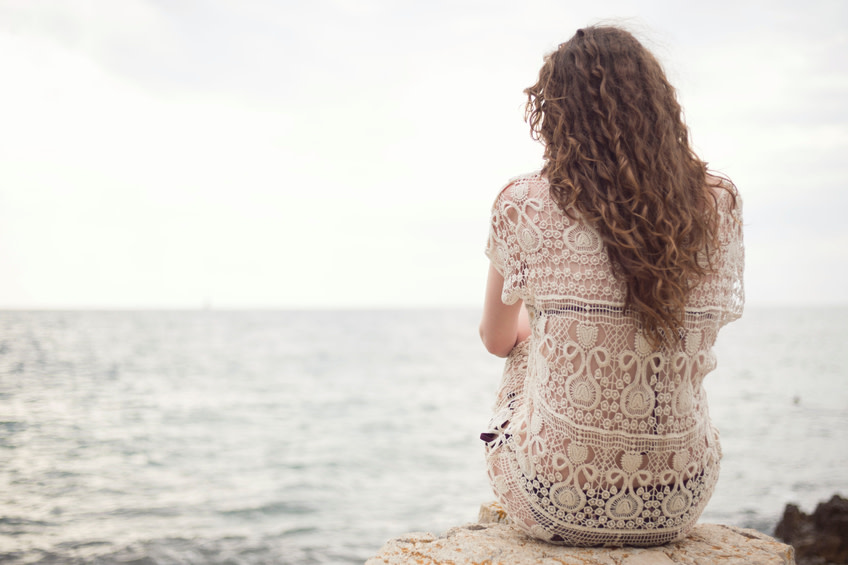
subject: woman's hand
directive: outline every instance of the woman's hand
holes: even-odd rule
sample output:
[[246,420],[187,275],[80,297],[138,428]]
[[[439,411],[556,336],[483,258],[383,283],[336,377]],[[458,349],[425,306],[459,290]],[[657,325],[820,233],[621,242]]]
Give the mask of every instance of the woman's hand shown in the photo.
[[504,281],[503,276],[490,264],[482,318],[479,329],[481,339],[489,352],[499,357],[506,357],[517,343],[524,340],[530,335],[529,318],[521,300],[511,305],[505,305],[501,299]]

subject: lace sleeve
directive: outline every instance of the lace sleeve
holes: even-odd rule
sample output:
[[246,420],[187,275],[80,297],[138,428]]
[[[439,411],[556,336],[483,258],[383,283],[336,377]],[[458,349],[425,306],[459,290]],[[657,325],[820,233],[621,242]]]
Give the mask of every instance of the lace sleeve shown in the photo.
[[511,199],[509,194],[512,184],[506,186],[498,196],[492,208],[489,235],[486,250],[486,254],[495,268],[504,278],[504,285],[501,298],[504,304],[510,305],[521,299],[524,287],[524,270],[522,266],[521,250],[516,237],[516,227],[515,206],[511,203]]
[[724,303],[724,315],[722,321],[724,325],[741,317],[744,306],[744,263],[745,257],[743,235],[742,202],[740,195],[736,192],[736,205],[734,210],[722,210],[722,221],[720,237],[722,246],[722,263],[721,267],[724,277],[724,284],[726,291]]

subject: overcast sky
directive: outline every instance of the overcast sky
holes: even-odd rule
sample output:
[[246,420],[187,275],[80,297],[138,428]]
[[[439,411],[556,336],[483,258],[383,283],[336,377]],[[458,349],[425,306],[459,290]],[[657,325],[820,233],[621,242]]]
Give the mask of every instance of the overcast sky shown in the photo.
[[320,0],[263,2],[239,0],[0,0],[0,307],[299,307],[479,306],[488,264],[483,252],[491,203],[500,187],[512,176],[541,167],[541,147],[530,139],[523,118],[524,88],[534,82],[544,54],[585,25],[614,17],[638,34],[662,61],[679,92],[699,155],[736,182],[745,200],[747,262],[746,289],[749,304],[847,303],[848,291],[848,1],[715,1],[697,4],[675,1]]

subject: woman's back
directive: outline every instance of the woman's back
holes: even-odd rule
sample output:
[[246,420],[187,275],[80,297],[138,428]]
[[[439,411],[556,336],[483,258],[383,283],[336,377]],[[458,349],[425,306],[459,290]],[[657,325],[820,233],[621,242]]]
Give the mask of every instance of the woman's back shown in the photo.
[[627,289],[609,259],[601,235],[573,209],[567,215],[551,197],[549,182],[538,173],[516,178],[499,195],[494,206],[487,254],[504,280],[501,299],[505,305],[522,301],[530,314],[531,335],[510,353],[489,435],[487,455],[493,488],[514,521],[537,538],[574,545],[657,545],[682,536],[693,526],[710,496],[718,476],[719,445],[709,417],[701,380],[715,365],[712,347],[720,327],[742,314],[742,256],[741,221],[734,193],[721,188],[715,191],[719,216],[719,247],[711,254],[711,270],[691,290],[677,335],[663,337],[659,346],[650,339],[638,314],[626,305]]

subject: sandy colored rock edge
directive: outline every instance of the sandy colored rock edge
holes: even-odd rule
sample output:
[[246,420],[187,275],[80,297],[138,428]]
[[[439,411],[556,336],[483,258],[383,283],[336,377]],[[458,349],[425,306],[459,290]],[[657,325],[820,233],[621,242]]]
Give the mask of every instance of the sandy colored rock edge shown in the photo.
[[685,540],[653,548],[576,548],[556,546],[530,538],[511,525],[503,512],[495,503],[481,506],[480,516],[482,523],[473,523],[452,528],[440,536],[419,532],[407,534],[386,543],[377,555],[367,561],[366,565],[424,564],[429,565],[552,565],[556,564],[571,565],[705,565],[709,564],[732,565],[795,565],[793,548],[755,530],[715,524],[699,524]]

